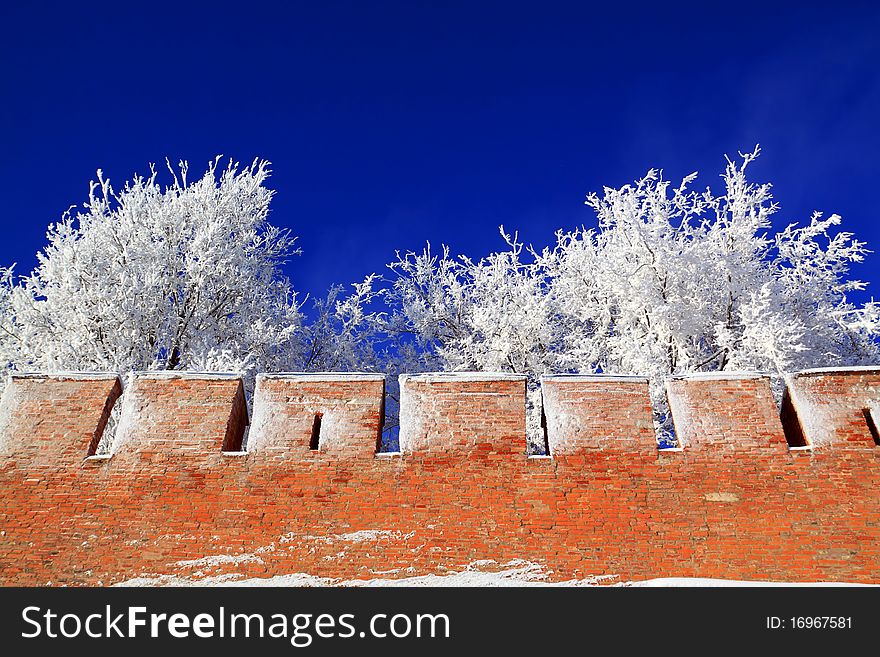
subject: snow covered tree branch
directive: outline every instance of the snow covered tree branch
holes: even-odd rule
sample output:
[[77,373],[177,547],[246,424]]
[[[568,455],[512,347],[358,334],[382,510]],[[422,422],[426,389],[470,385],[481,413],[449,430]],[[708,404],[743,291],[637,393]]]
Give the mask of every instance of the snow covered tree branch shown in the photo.
[[[596,214],[597,228],[557,233],[555,246],[536,254],[501,229],[507,248],[477,261],[451,257],[448,250],[404,254],[388,266],[395,275],[384,298],[391,311],[387,326],[399,335],[410,335],[418,348],[418,361],[406,364],[412,368],[428,363],[441,370],[499,370],[528,374],[534,383],[540,374],[551,372],[613,373],[649,375],[660,432],[669,430],[663,381],[667,375],[698,371],[757,369],[776,374],[805,367],[860,364],[878,361],[878,310],[873,302],[860,308],[847,301],[846,292],[865,288],[861,282],[848,279],[850,264],[861,261],[868,250],[847,232],[830,233],[841,222],[837,214],[825,219],[817,212],[803,228],[793,224],[774,234],[770,218],[779,210],[768,185],[748,182],[746,169],[761,154],[758,148],[726,163],[722,194],[689,189],[697,174],[689,175],[675,188],[654,169],[632,184],[587,196],[586,203]],[[540,436],[536,434],[538,401],[531,399],[530,437],[540,450]]]
[[297,251],[293,236],[269,223],[268,162],[257,160],[248,166],[214,160],[200,179],[190,183],[187,163],[168,168],[174,181],[163,190],[154,168],[115,191],[100,171],[81,212],[68,212],[52,227],[33,273],[16,280],[12,268],[0,269],[0,363],[7,369],[162,369],[243,370],[250,385],[256,371],[383,371],[389,374],[386,429],[396,426],[397,373],[433,370],[508,371],[528,376],[528,431],[533,450],[542,451],[539,376],[556,372],[640,374],[649,376],[658,429],[670,431],[663,382],[667,375],[700,371],[758,369],[776,375],[805,367],[865,364],[879,362],[880,305],[855,305],[846,295],[867,285],[850,277],[850,267],[868,254],[865,244],[839,228],[840,216],[814,213],[809,222],[774,231],[772,219],[779,210],[770,184],[749,182],[748,169],[761,152],[757,149],[726,161],[720,192],[693,189],[695,172],[674,186],[656,169],[630,184],[587,195],[586,204],[596,214],[596,227],[557,232],[555,244],[537,253],[501,227],[504,248],[479,259],[452,256],[447,247],[397,254],[385,278],[374,274],[349,288],[335,287],[315,303],[312,321],[304,321],[302,306],[280,266]]
[[169,168],[174,182],[163,189],[159,184],[154,166],[147,177],[138,175],[116,192],[100,170],[81,212],[68,211],[47,233],[48,244],[38,255],[38,265],[31,274],[14,283],[9,269],[3,271],[0,352],[4,361],[19,369],[91,369],[117,371],[136,369],[236,369],[252,374],[257,370],[281,368],[299,357],[300,314],[292,288],[279,269],[285,259],[296,253],[294,238],[266,220],[273,192],[263,186],[270,173],[269,162],[258,160],[244,167],[230,161],[224,169],[217,157],[198,181],[189,182],[186,162]]

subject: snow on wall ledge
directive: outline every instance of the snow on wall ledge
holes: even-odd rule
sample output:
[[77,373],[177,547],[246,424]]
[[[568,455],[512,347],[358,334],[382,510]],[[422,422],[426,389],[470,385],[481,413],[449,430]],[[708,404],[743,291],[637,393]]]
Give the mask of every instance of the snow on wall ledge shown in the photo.
[[680,446],[689,447],[703,446],[730,449],[740,451],[762,449],[777,451],[787,444],[771,387],[769,377],[750,374],[726,377],[673,377],[667,381],[667,394],[676,434]]
[[877,423],[880,419],[880,367],[860,367],[856,368],[807,370],[787,376],[782,408],[782,419],[793,445],[816,447],[833,445],[838,448],[870,446],[880,442]]
[[[880,403],[880,368],[806,371],[789,376],[780,420],[766,376],[753,374],[676,377],[666,387],[682,450],[657,450],[646,378],[564,375],[542,379],[543,409],[550,458],[526,458],[524,377],[475,373],[401,376],[401,455],[377,457],[376,450],[383,419],[384,376],[372,374],[265,374],[257,378],[251,431],[240,374],[134,373],[123,391],[117,375],[94,373],[15,374],[0,400],[0,481],[7,499],[0,514],[0,583],[7,585],[108,584],[142,578],[162,581],[270,578],[298,572],[335,580],[420,577],[459,571],[474,563],[535,562],[555,581],[594,578],[607,583],[663,577],[707,577],[748,580],[880,582],[880,449],[875,420]],[[93,456],[115,402],[121,407],[110,458]]]

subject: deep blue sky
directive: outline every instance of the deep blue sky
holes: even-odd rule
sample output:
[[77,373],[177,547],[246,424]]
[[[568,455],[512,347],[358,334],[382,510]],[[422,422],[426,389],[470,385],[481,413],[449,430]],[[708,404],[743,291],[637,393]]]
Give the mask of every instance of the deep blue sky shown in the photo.
[[[259,155],[273,161],[274,222],[294,229],[304,253],[286,267],[298,290],[320,294],[333,282],[349,283],[384,267],[396,249],[417,249],[427,240],[476,257],[502,245],[496,228],[502,223],[539,247],[551,242],[553,231],[594,221],[582,199],[587,191],[621,185],[658,166],[672,179],[699,169],[702,184],[717,182],[724,156],[760,143],[764,152],[752,175],[772,182],[782,207],[779,222],[807,220],[813,208],[842,214],[845,226],[880,250],[876,189],[880,175],[880,8],[869,3],[632,3],[398,2],[252,2],[88,4],[6,3],[0,11],[0,193],[4,200],[0,264],[18,262],[21,273],[31,268],[47,227],[70,205],[83,202],[97,167],[118,184],[153,161],[188,159],[195,171],[218,153],[247,162]],[[873,256],[855,273],[876,283],[871,292],[880,297],[880,256]]]

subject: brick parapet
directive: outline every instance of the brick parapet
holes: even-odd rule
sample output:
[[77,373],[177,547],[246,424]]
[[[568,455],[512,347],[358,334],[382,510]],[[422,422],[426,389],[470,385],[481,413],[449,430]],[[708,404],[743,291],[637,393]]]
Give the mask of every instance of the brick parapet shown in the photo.
[[[670,381],[670,401],[683,437],[681,450],[659,450],[653,438],[646,381],[613,377],[546,377],[544,386],[550,457],[529,459],[525,449],[525,380],[521,377],[482,375],[405,377],[402,382],[403,450],[398,456],[375,454],[377,428],[381,423],[382,377],[374,375],[265,375],[257,382],[250,442],[245,451],[234,445],[247,420],[240,375],[140,374],[126,384],[116,445],[109,459],[86,458],[121,388],[115,375],[35,375],[13,378],[0,403],[0,483],[6,499],[0,515],[0,581],[4,584],[107,584],[142,577],[261,577],[297,573],[338,578],[391,578],[464,569],[475,562],[503,564],[515,559],[537,563],[554,580],[602,575],[616,581],[670,576],[795,581],[880,582],[880,452],[865,418],[853,412],[876,403],[873,373],[861,371],[806,373],[788,380],[815,398],[797,397],[792,413],[815,413],[830,425],[808,423],[810,446],[789,449],[764,377],[695,377]],[[317,451],[308,446],[316,413],[324,413]]]

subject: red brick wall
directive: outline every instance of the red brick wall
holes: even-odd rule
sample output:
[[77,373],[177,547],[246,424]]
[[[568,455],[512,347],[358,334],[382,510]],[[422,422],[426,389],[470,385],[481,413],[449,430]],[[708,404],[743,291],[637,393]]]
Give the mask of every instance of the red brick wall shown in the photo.
[[783,419],[789,432],[799,437],[801,444],[812,445],[832,444],[838,449],[876,445],[879,436],[872,432],[865,413],[871,414],[875,428],[880,419],[880,368],[854,368],[847,370],[810,370],[790,375],[787,381],[787,388],[783,403]]
[[667,380],[667,395],[679,446],[710,446],[720,449],[734,449],[741,453],[747,450],[766,449],[778,453],[788,448],[768,377],[750,374],[728,375],[711,374],[676,377]]
[[[880,582],[880,448],[871,441],[815,441],[815,449],[790,450],[777,424],[764,378],[686,379],[670,382],[670,400],[685,437],[683,450],[658,452],[651,428],[646,383],[637,379],[550,376],[544,383],[548,436],[555,447],[552,459],[525,456],[525,383],[520,377],[488,376],[406,376],[402,382],[402,455],[369,455],[379,423],[381,380],[374,377],[262,377],[256,393],[251,451],[224,456],[224,443],[241,432],[244,415],[239,379],[188,375],[137,377],[126,387],[120,436],[113,458],[83,460],[115,385],[115,379],[15,379],[3,394],[0,481],[6,500],[0,513],[0,581],[4,584],[107,584],[137,577],[221,575],[259,577],[297,573],[339,578],[401,577],[460,570],[477,561],[502,565],[517,558],[539,564],[552,580],[609,575],[612,581],[677,575],[770,580]],[[810,375],[824,381],[823,394],[846,397],[864,371]],[[325,451],[304,448],[316,412],[325,413]],[[44,446],[58,444],[59,452],[50,458]]]
[[9,381],[0,404],[0,459],[10,459],[25,466],[56,468],[63,463],[78,463],[95,450],[114,403],[121,393],[120,381],[115,374],[74,373],[50,375],[25,373],[13,375]]
[[[289,459],[292,454],[302,458],[308,457],[310,451],[319,452],[310,456],[331,455],[338,458],[373,458],[381,438],[382,422],[382,403],[384,395],[384,376],[373,374],[262,374],[257,377],[254,399],[255,415],[248,439],[247,451],[265,458]],[[317,449],[311,451],[313,436]]]
[[184,459],[217,461],[222,450],[239,450],[247,422],[247,412],[242,381],[238,375],[186,373],[150,372],[133,375],[122,400],[121,414],[113,445],[113,461],[132,461],[131,467],[148,467],[151,462],[162,466]]
[[542,376],[541,384],[545,427],[550,455],[557,456],[575,454],[584,450],[605,450],[638,453],[646,452],[653,456],[657,450],[647,378],[581,375]]
[[526,453],[525,432],[525,401],[526,377],[499,374],[493,375],[470,373],[401,375],[400,445],[403,452],[435,455],[458,454],[464,457],[494,455],[522,455]]

